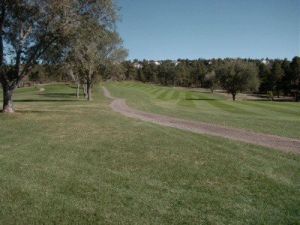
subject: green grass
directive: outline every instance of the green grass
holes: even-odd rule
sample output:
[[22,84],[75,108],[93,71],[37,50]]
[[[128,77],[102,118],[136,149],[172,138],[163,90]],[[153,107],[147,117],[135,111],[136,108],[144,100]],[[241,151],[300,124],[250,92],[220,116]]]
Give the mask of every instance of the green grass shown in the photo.
[[252,131],[265,133],[294,138],[300,138],[300,104],[291,102],[278,102],[264,101],[242,100],[234,102],[231,99],[219,94],[213,94],[203,91],[188,89],[183,89],[171,87],[163,87],[147,84],[128,82],[122,82],[118,83],[111,83],[107,86],[114,96],[125,98],[130,106],[142,110],[155,113],[173,116],[186,119],[206,122],[245,129]]
[[[96,90],[94,102],[76,101],[73,94],[76,90],[64,85],[45,86],[46,91],[41,93],[35,88],[19,89],[15,98],[18,112],[14,115],[0,115],[0,224],[143,224],[299,224],[300,214],[300,155],[286,154],[274,150],[207,136],[195,134],[126,118],[109,110],[109,101],[103,97],[100,88]],[[142,87],[144,91],[134,91],[142,85],[132,86],[133,92],[119,84],[112,84],[109,89],[114,90],[119,87],[126,96],[135,95],[136,101],[145,100],[140,107],[145,107],[154,100],[146,95],[152,88]],[[185,92],[175,90],[172,94],[162,96],[163,99],[177,99],[177,95],[184,97]],[[166,107],[173,108],[173,102]],[[200,105],[194,102],[198,111]],[[210,103],[204,102],[204,106]]]

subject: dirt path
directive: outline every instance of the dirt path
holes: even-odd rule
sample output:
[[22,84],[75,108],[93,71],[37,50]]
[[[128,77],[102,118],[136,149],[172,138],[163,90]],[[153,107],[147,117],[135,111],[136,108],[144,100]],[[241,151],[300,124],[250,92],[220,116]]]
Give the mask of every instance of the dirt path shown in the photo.
[[108,98],[113,100],[110,105],[112,109],[116,112],[120,113],[125,116],[132,118],[138,119],[149,122],[155,123],[161,125],[175,128],[201,134],[206,134],[243,142],[262,146],[280,150],[288,152],[300,153],[300,140],[259,133],[250,132],[240,129],[226,127],[207,123],[190,121],[167,116],[160,115],[156,114],[139,111],[129,107],[126,103],[124,99],[120,99],[112,97],[109,91],[103,86],[104,95]]

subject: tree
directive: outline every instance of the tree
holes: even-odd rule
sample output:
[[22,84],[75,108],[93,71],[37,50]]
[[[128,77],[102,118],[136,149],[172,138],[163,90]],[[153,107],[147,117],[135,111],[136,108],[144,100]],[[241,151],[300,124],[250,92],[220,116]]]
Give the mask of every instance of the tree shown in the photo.
[[[0,38],[0,59],[1,63],[0,80],[3,91],[3,112],[14,112],[12,100],[12,96],[19,83],[32,71],[34,65],[37,61],[47,50],[51,48],[54,43],[58,44],[63,42],[63,37],[69,33],[67,26],[68,20],[62,13],[65,9],[61,2],[43,0],[43,8],[38,1],[22,0],[2,0],[0,6],[1,10],[0,21],[0,27],[1,31]],[[12,63],[8,65],[6,63],[5,65],[4,54],[7,53],[11,59]]]
[[253,91],[257,90],[259,84],[258,77],[258,72],[256,66],[252,63],[250,63],[244,62],[240,60],[235,60],[237,61],[230,61],[225,63],[224,65],[220,66],[216,72],[218,78],[221,86],[223,88],[229,93],[232,95],[233,102],[234,100],[235,102],[237,93],[245,91]]
[[[79,68],[76,67],[79,66],[69,61],[68,61],[64,64],[63,64],[61,69],[66,73],[77,86],[76,91],[76,96],[78,100],[80,97],[80,84],[81,84],[79,74],[74,72],[75,71]],[[85,92],[84,92],[85,94],[87,93]]]
[[[92,1],[70,0],[1,0],[0,5],[0,64],[1,68],[0,73],[0,80],[3,91],[3,112],[14,112],[12,96],[19,83],[29,74],[37,63],[44,61],[63,58],[65,50],[67,46],[70,37],[76,35],[75,32],[79,26],[83,26],[81,22],[93,18],[104,27],[112,26],[116,18],[116,12],[114,4],[111,0],[96,0]],[[4,55],[6,52],[13,63],[7,65]]]
[[270,66],[264,63],[260,63],[258,67],[259,69],[259,74],[260,84],[259,91],[261,92],[265,92],[265,93],[269,90],[268,83],[268,77],[269,77],[271,72],[270,67]]
[[[142,67],[141,69],[144,77],[144,81],[147,82],[156,82],[157,80],[157,64],[156,66],[155,62],[144,60],[143,60],[142,64],[141,62]],[[139,75],[140,78],[138,79],[141,79],[141,76]]]
[[187,66],[185,61],[181,61],[176,67],[176,70],[175,75],[176,75],[173,83],[175,84],[173,85],[178,85],[186,87],[188,87],[190,84],[191,83],[189,70]]
[[158,79],[160,84],[165,85],[174,85],[175,79],[175,67],[174,63],[170,60],[164,60],[159,67],[158,72]]
[[292,85],[294,89],[293,91],[295,95],[295,100],[298,101],[299,101],[300,91],[300,57],[294,57],[290,65],[291,76],[292,80]]
[[102,74],[102,79],[107,80],[112,80],[116,81],[125,80],[126,78],[125,74],[126,70],[123,64],[119,62],[110,62],[106,64],[101,66],[100,70],[100,74]]
[[191,78],[192,86],[197,87],[199,87],[204,84],[203,83],[205,78],[205,76],[208,72],[208,68],[207,67],[204,63],[203,60],[196,60],[192,62],[190,66],[191,66],[190,73]]
[[291,75],[290,62],[286,59],[284,59],[282,63],[282,67],[284,74],[280,82],[280,87],[283,92],[284,95],[287,95],[291,93],[292,85],[292,79]]
[[206,74],[204,79],[206,87],[208,87],[211,91],[211,93],[213,93],[218,81],[218,79],[217,79],[215,71],[212,71]]
[[270,76],[269,77],[268,81],[270,90],[268,91],[274,92],[275,89],[278,97],[279,99],[280,91],[281,81],[284,75],[284,70],[282,69],[281,62],[277,61],[275,61],[272,67]]
[[134,65],[131,61],[125,61],[127,62],[123,62],[123,65],[125,69],[125,76],[127,80],[133,80],[137,79],[137,70]]
[[73,63],[72,71],[78,75],[86,90],[87,99],[90,101],[92,100],[92,89],[96,82],[100,80],[105,74],[101,74],[104,70],[102,69],[109,65],[113,62],[119,63],[127,56],[127,52],[122,47],[122,41],[117,33],[108,29],[105,29],[99,24],[94,20],[89,21],[85,21],[85,26],[83,26],[78,29],[76,38],[72,43],[72,47],[69,53],[68,60],[72,65]]
[[142,68],[140,68],[139,70],[138,68],[137,75],[137,79],[142,82],[146,82],[146,78]]

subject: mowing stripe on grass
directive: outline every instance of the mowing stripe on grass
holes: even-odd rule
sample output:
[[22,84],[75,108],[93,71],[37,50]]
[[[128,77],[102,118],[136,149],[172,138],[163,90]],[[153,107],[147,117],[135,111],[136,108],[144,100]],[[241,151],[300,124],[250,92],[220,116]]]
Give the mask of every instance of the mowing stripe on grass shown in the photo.
[[180,92],[176,90],[174,90],[174,92],[170,99],[173,100],[178,100],[179,98]]
[[164,100],[167,95],[170,91],[171,90],[167,89],[163,92],[161,93],[157,96],[157,99]]
[[157,88],[153,86],[151,86],[146,90],[148,94],[149,93],[150,93],[154,91],[155,90],[157,90]]
[[143,84],[141,84],[136,87],[137,88],[141,90],[144,90],[149,88],[150,87]]
[[158,98],[158,96],[159,96],[166,91],[165,89],[161,89],[158,91],[154,93],[156,94],[152,94],[153,98]]
[[[187,101],[186,98],[186,93],[189,89],[177,88],[170,88],[154,85],[152,85],[148,92],[142,92],[138,93],[139,88],[127,88],[121,83],[118,88],[114,88],[114,92],[121,98],[127,98],[128,102],[144,110],[147,109],[163,114],[176,115],[182,118],[188,118],[216,123],[224,125],[224,124],[235,127],[244,128],[255,131],[296,138],[300,137],[299,125],[300,119],[297,109],[298,108],[300,113],[300,104],[292,103],[275,102],[273,103],[259,101],[254,103],[250,102],[237,101],[235,102],[222,95],[217,94],[213,95],[200,90],[190,89],[193,100]],[[164,96],[163,101],[155,98],[166,90],[170,91]],[[285,113],[285,108],[291,113]],[[144,104],[147,99],[150,100],[145,104]],[[155,95],[149,93],[151,92],[156,93]],[[265,103],[268,107],[263,107]],[[165,100],[169,98],[173,98],[170,100]],[[271,109],[276,106],[275,110]],[[113,83],[109,83],[110,87]],[[192,107],[194,103],[195,108]],[[290,112],[297,111],[294,113]]]
[[281,106],[275,105],[277,103],[273,103],[274,105],[266,104],[264,101],[264,104],[256,102],[248,101],[243,101],[240,103],[249,106],[258,108],[263,110],[267,110],[273,112],[285,114],[288,114],[296,116],[300,116],[300,107],[299,107],[294,110],[290,108],[290,105],[289,108],[288,108]]
[[162,91],[162,89],[160,88],[154,87],[153,90],[152,89],[149,93],[152,95],[154,95],[160,91]]
[[177,104],[183,106],[187,107],[196,108],[195,102],[193,101],[193,97],[191,96],[193,96],[191,92],[185,92],[184,98],[180,100],[179,101]]
[[185,100],[185,92],[180,91],[177,99],[177,102],[178,104],[181,100]]
[[134,83],[129,82],[125,82],[123,83],[119,83],[116,85],[126,87],[130,87],[134,85]]
[[206,101],[215,101],[215,99],[211,98],[208,97],[208,96],[201,94],[203,93],[191,92],[191,96],[189,96],[189,101],[192,101],[194,103],[196,108],[202,110],[202,111],[205,110],[215,109],[215,107],[213,107]]
[[149,90],[153,90],[153,87],[149,85],[150,86],[147,86],[143,89],[145,92],[149,92]]
[[237,114],[246,114],[250,115],[257,114],[240,108],[232,105],[228,103],[224,103],[226,102],[224,101],[214,100],[216,101],[207,101],[209,104],[220,109],[221,110],[225,112]]
[[[180,129],[194,132],[202,134],[206,134],[230,139],[234,140],[262,146],[295,153],[300,154],[300,140],[265,134],[252,132],[241,129],[233,128],[206,123],[179,119],[174,117],[170,117],[136,110],[129,107],[124,99],[114,99],[110,105],[113,110],[122,114],[125,116],[150,122],[156,123],[162,125]],[[108,98],[112,98],[109,91],[103,86],[104,95],[108,97]],[[186,93],[186,99],[190,99],[191,93]]]
[[165,96],[164,100],[171,100],[172,97],[176,91],[174,89],[170,89],[170,90],[166,96]]

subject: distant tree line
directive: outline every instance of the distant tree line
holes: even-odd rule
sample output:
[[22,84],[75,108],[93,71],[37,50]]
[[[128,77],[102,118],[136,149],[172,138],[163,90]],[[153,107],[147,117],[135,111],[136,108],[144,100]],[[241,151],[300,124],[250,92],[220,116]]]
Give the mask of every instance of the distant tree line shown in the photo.
[[230,59],[232,58],[204,60],[205,59],[193,60],[182,59],[175,61],[170,60],[156,61],[145,60],[141,61],[136,60],[123,62],[122,65],[123,69],[119,69],[118,79],[133,80],[144,82],[149,82],[161,85],[170,86],[195,87],[208,88],[213,92],[217,88],[222,88],[232,95],[234,101],[237,93],[242,92],[254,92],[268,94],[272,100],[274,96],[278,96],[282,95],[295,97],[295,101],[299,101],[300,91],[300,57],[295,57],[290,61],[286,59],[282,60],[271,60],[267,59],[263,60],[249,59]]
[[[300,91],[300,57],[295,57],[290,61],[286,59],[282,60],[277,59],[275,60],[266,59],[262,60],[252,59],[233,59],[229,58],[223,59],[213,59],[209,60],[201,59],[196,60],[180,59],[175,61],[169,60],[156,61],[148,60],[140,61],[136,60],[102,64],[96,68],[99,75],[96,80],[131,80],[143,82],[147,82],[165,86],[177,86],[195,88],[209,88],[213,93],[215,89],[223,89],[232,95],[234,101],[238,92],[247,92],[264,94],[273,100],[275,96],[289,96],[294,97],[296,101],[299,101]],[[74,82],[86,90],[84,81],[80,82],[79,77],[70,76],[70,68],[65,65],[37,65],[35,69],[29,76],[28,82],[39,83],[44,83],[54,81],[62,82],[69,81]],[[73,66],[79,65],[75,63]]]

